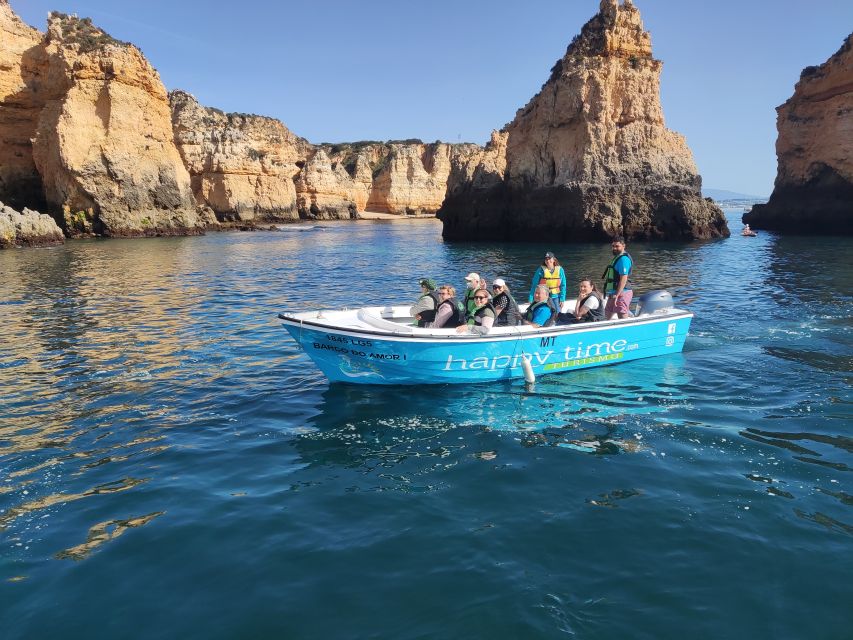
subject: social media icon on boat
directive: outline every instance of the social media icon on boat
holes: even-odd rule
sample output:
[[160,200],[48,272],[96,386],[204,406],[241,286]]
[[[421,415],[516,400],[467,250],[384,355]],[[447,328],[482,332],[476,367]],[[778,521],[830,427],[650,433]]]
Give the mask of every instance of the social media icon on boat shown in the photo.
[[669,347],[674,345],[674,337],[670,336],[666,338],[666,346]]
[[[668,326],[668,332],[667,330],[668,335],[674,335],[676,332],[676,324],[671,322]],[[668,345],[671,344],[668,341]]]

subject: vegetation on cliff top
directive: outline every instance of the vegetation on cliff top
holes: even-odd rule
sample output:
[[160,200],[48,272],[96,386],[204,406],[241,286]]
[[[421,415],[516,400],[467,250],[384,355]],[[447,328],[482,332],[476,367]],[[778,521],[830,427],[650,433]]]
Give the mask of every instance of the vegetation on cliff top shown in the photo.
[[81,53],[87,53],[108,45],[112,45],[124,47],[131,46],[131,44],[114,38],[94,25],[90,17],[79,18],[75,15],[70,15],[59,12],[52,12],[49,18],[59,20],[63,39],[66,43],[78,44]]

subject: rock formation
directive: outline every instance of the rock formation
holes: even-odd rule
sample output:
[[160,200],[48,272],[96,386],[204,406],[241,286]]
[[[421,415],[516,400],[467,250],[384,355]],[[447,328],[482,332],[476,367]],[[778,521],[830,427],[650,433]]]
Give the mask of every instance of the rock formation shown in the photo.
[[52,209],[64,212],[66,230],[70,232],[90,232],[110,236],[140,236],[202,233],[204,226],[197,214],[189,177],[174,142],[167,94],[157,73],[136,47],[115,40],[92,25],[89,20],[52,13],[45,42],[48,59],[48,83],[54,93],[41,112],[33,148],[35,163],[42,178],[47,202]]
[[804,69],[792,97],[777,109],[778,138],[776,145],[778,168],[774,190],[767,204],[756,205],[742,219],[754,228],[806,234],[853,234],[853,33],[836,53],[822,65]]
[[261,116],[242,114],[226,114],[220,110],[200,105],[194,97],[182,91],[170,92],[172,122],[176,143],[192,181],[192,190],[198,204],[210,207],[221,221],[282,221],[298,219],[294,178],[312,147],[309,143],[293,134],[278,120]]
[[25,206],[42,207],[44,203],[41,181],[33,160],[31,140],[35,135],[38,118],[45,99],[39,90],[46,70],[46,57],[41,33],[25,24],[12,10],[7,0],[0,0],[0,146],[0,198],[14,206],[21,207]]
[[22,246],[44,246],[60,244],[64,243],[64,235],[51,216],[24,208],[21,213],[0,202],[0,249]]
[[[652,57],[651,40],[632,1],[602,0],[600,11],[581,30],[542,88],[487,147],[488,167],[467,172],[481,178],[448,185],[449,195],[439,212],[447,239],[549,240],[576,241],[603,239],[619,233],[631,239],[706,238],[725,236],[729,233],[722,210],[700,196],[701,180],[684,138],[665,127],[660,100],[659,80],[662,63]],[[495,158],[505,144],[505,160]]]

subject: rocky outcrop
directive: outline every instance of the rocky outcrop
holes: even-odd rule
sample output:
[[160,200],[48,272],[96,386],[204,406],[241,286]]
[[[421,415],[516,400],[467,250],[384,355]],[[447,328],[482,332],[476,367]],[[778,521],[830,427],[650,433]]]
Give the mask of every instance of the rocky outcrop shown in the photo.
[[159,76],[136,47],[115,40],[86,20],[53,12],[49,18],[46,39],[47,75],[44,81],[51,93],[40,113],[32,152],[50,209],[62,212],[66,232],[119,236],[180,235],[204,232],[190,188],[190,179],[174,143],[167,95]]
[[804,69],[791,99],[777,109],[778,138],[776,145],[778,168],[774,190],[767,204],[756,205],[742,219],[754,228],[806,234],[853,234],[853,33],[836,53],[822,65]]
[[0,249],[24,246],[46,246],[64,243],[64,235],[51,216],[24,208],[21,213],[0,202]]
[[[439,213],[447,239],[537,240],[546,237],[552,240],[575,241],[604,239],[620,233],[630,239],[687,239],[721,237],[729,234],[723,212],[700,193],[701,181],[685,138],[665,128],[661,105],[659,81],[662,63],[652,57],[651,39],[643,26],[639,11],[630,0],[602,0],[600,12],[584,26],[537,95],[517,115],[486,148],[487,167],[467,172],[481,177],[449,185],[449,193]],[[505,148],[503,160],[495,158]]]
[[14,206],[20,207],[27,206],[42,207],[44,203],[41,182],[33,160],[31,140],[35,135],[38,117],[46,99],[42,85],[42,79],[46,72],[46,56],[41,32],[28,26],[14,13],[6,0],[0,0],[0,198]]
[[221,221],[285,221],[299,219],[294,178],[312,149],[310,143],[294,135],[277,119],[245,114],[227,114],[217,109],[202,106],[192,95],[182,91],[173,91],[170,95],[172,122],[176,143],[191,178],[193,194],[200,205],[210,207]]

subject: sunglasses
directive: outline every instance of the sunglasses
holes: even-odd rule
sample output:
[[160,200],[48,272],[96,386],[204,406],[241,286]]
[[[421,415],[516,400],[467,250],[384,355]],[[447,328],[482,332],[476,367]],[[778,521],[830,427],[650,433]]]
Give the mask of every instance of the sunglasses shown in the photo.
[[494,289],[499,289],[503,287],[500,285],[492,285],[493,290]]
[[488,296],[474,296],[474,299],[477,300],[487,300],[488,298]]

